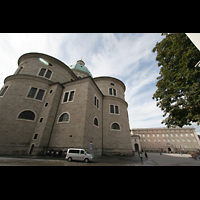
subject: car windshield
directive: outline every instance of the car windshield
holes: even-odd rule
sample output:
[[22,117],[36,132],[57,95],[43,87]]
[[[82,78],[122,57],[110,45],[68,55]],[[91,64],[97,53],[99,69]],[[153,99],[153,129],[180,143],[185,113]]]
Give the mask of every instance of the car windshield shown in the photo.
[[86,151],[86,150],[84,151],[88,154],[91,154]]

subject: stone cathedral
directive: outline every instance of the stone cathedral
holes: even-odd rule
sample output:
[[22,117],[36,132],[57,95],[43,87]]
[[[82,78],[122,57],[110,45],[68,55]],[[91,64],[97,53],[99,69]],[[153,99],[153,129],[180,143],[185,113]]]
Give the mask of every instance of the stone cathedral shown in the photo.
[[[123,154],[129,156],[133,155],[131,140],[128,114],[127,109],[128,105],[124,98],[125,86],[123,82],[118,79],[111,77],[96,77],[94,78],[86,66],[83,60],[78,60],[76,64],[68,66],[59,60],[46,54],[38,53],[28,53],[21,56],[18,60],[18,67],[13,75],[6,77],[4,81],[4,85],[0,91],[0,155],[38,155],[46,149],[60,150],[64,151],[71,147],[83,148],[91,152],[95,155],[114,155],[123,152]],[[92,149],[90,149],[90,143],[92,143]]]

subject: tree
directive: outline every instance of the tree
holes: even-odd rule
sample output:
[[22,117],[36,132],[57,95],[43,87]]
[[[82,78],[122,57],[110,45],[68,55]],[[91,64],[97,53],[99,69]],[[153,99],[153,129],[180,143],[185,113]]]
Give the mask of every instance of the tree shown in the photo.
[[152,51],[153,52],[157,51],[156,61],[158,61],[158,67],[161,67],[157,80],[158,80],[156,85],[158,89],[154,93],[152,98],[158,102],[157,105],[164,113],[163,117],[167,117],[160,123],[167,125],[167,127],[175,127],[177,126],[182,127],[185,125],[191,125],[191,122],[196,122],[199,126],[200,118],[200,67],[194,67],[199,60],[200,62],[200,52],[190,40],[185,33],[178,33],[176,34],[169,35],[160,42],[156,44]]

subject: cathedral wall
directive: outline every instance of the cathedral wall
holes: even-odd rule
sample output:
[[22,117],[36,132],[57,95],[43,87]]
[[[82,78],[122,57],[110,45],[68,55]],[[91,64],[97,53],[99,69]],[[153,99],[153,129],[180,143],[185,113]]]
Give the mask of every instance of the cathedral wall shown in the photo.
[[[57,59],[55,59],[49,56],[37,53],[29,53],[31,54],[26,54],[19,58],[19,67],[16,71],[15,74],[17,73],[20,67],[24,67],[23,68],[20,73],[21,74],[26,74],[42,77],[45,79],[50,80],[54,82],[65,83],[63,82],[71,81],[71,79],[77,79],[75,74],[70,70],[68,66],[63,63],[57,61]],[[41,58],[42,58],[46,61],[52,65],[53,66],[47,65],[46,65],[38,59]],[[43,76],[40,76],[39,74],[42,68],[46,70]],[[49,70],[52,72],[49,78],[47,78],[45,77],[48,70]]]
[[[119,154],[119,152],[123,152],[126,155],[132,155],[132,150],[130,137],[129,118],[128,120],[127,104],[124,100],[118,99],[120,98],[106,96],[105,98],[104,96],[103,109],[103,154]],[[117,105],[119,109],[119,114],[111,113],[110,112],[110,105]],[[113,123],[115,123],[119,124],[120,128],[120,130],[115,130],[111,127]]]
[[[47,81],[36,81],[33,77],[26,75],[27,76],[21,75],[11,76],[6,78],[4,87],[9,86],[5,94],[0,99],[0,106],[1,110],[0,121],[0,146],[3,145],[7,147],[12,146],[27,146],[27,153],[29,148],[29,147],[35,127],[38,122],[38,117],[40,114],[41,109],[43,105],[45,96],[49,86]],[[31,87],[33,87],[44,90],[45,92],[42,100],[38,100],[34,98],[28,98],[27,96],[29,92]],[[24,110],[29,110],[33,112],[35,116],[34,120],[19,119],[18,117],[21,112],[26,111]],[[40,77],[36,79],[41,79]],[[3,155],[3,150],[1,152]]]
[[[104,95],[110,95],[109,90],[111,88],[116,90],[116,97],[118,97],[124,99],[125,86],[120,80],[110,77],[96,77],[98,78],[94,78],[94,80],[97,85]],[[110,96],[115,96],[113,91],[112,89],[112,95]]]
[[[90,78],[88,78],[89,83],[88,87],[87,102],[87,108],[85,126],[85,130],[83,144],[83,148],[94,155],[101,155],[102,153],[102,105],[103,97],[102,93],[98,90],[96,86]],[[97,121],[98,121],[98,125],[95,125],[94,121],[96,117]],[[90,149],[90,141],[92,141],[92,149]],[[95,97],[97,102],[97,99],[98,101],[98,106],[97,103],[95,104]]]
[[[44,151],[47,147],[50,140],[51,135],[53,126],[54,124],[58,106],[59,106],[61,94],[62,94],[63,87],[59,83],[48,86],[50,87],[46,95],[43,106],[42,106],[40,114],[38,117],[38,122],[36,125],[32,138],[31,144],[34,144],[35,146],[32,155],[36,155],[42,151]],[[35,140],[35,136],[37,133],[37,137]],[[42,119],[42,122],[40,122],[40,119]]]
[[[83,138],[85,126],[87,102],[87,100],[88,82],[83,79],[82,81],[81,79],[77,81],[64,84],[64,88],[62,93],[61,100],[59,105],[57,114],[52,134],[49,147],[52,148],[56,147],[62,149],[60,150],[65,150],[70,147],[76,147],[83,148]],[[66,92],[70,92],[74,90],[74,94],[73,101],[63,102],[64,98]],[[64,113],[68,113],[69,115],[69,121],[67,122],[59,122],[59,117]]]

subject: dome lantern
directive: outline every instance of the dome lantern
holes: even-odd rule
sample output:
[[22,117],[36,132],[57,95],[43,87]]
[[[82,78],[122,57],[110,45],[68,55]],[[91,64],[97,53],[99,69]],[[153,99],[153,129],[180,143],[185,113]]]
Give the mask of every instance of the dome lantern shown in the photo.
[[75,65],[70,65],[70,69],[78,76],[76,77],[83,78],[89,76],[91,76],[93,78],[92,74],[91,73],[85,65],[85,62],[81,59],[80,61],[79,59]]

